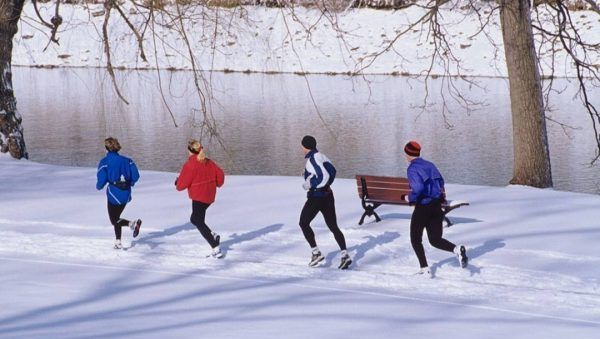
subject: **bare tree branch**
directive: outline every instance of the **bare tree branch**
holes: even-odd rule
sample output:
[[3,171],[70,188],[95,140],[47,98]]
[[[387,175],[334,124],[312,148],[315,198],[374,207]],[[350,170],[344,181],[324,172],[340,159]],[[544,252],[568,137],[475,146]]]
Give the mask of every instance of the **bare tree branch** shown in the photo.
[[147,62],[147,59],[145,55],[143,44],[143,40],[142,36],[133,25],[122,10],[118,3],[119,2],[114,2],[114,7],[119,13],[126,23],[130,29],[135,35],[137,39],[138,43],[138,47],[140,51],[140,56],[142,60]]
[[[588,53],[592,51],[600,52],[600,44],[587,44],[581,37],[578,30],[571,17],[570,11],[564,1],[558,0],[556,2],[547,4],[555,13],[556,33],[549,34],[559,40],[563,49],[574,63],[579,87],[578,92],[581,100],[591,119],[597,148],[595,158],[590,162],[593,164],[600,159],[600,114],[597,107],[591,102],[588,87],[588,79],[593,79],[600,82],[600,75],[594,63],[589,60]],[[547,34],[551,33],[544,30],[541,31]]]
[[121,93],[118,84],[117,86],[114,70],[111,61],[111,55],[110,42],[107,29],[111,11],[115,0],[107,0],[104,5],[106,11],[105,18],[102,29],[105,49],[104,48],[107,59],[107,70],[111,78],[114,90],[122,101],[127,104],[130,104],[124,97]]
[[37,16],[42,24],[47,27],[51,30],[51,35],[47,44],[43,50],[44,52],[52,42],[59,44],[59,40],[56,36],[58,28],[62,23],[62,18],[59,13],[60,0],[56,0],[55,11],[55,15],[51,19],[49,23],[44,19],[38,9],[37,0],[32,0],[33,5]]

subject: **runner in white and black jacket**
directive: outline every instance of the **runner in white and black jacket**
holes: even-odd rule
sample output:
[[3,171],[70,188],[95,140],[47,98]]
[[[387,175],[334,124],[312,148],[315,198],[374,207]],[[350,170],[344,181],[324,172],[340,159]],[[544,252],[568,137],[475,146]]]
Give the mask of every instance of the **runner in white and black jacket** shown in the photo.
[[304,235],[312,250],[312,256],[308,266],[317,266],[324,258],[316,244],[315,235],[310,225],[311,221],[321,212],[329,229],[334,235],[335,239],[339,246],[341,251],[341,261],[338,268],[342,269],[346,269],[351,265],[352,261],[347,252],[345,238],[338,226],[333,192],[330,187],[335,178],[336,172],[335,168],[329,159],[323,154],[318,152],[316,148],[316,139],[311,136],[305,136],[301,142],[305,156],[307,160],[305,167],[303,188],[307,191],[307,200],[301,212],[299,224]]

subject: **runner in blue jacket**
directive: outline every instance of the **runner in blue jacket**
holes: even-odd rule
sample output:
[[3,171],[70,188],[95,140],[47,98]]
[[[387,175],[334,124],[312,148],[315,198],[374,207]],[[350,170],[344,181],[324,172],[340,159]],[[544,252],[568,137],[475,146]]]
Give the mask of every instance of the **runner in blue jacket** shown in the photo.
[[442,237],[443,229],[442,224],[444,217],[441,204],[445,201],[444,180],[436,166],[420,157],[421,146],[415,141],[410,141],[405,146],[404,150],[409,163],[407,174],[411,192],[403,197],[411,205],[415,206],[411,219],[410,230],[411,244],[420,264],[420,274],[427,274],[431,275],[426,258],[422,242],[423,231],[426,230],[430,244],[436,248],[455,253],[458,257],[461,266],[466,267],[468,260],[465,247],[461,245],[457,246]]
[[110,137],[105,140],[106,156],[99,162],[97,174],[97,182],[96,186],[97,190],[101,190],[107,185],[106,193],[107,195],[107,205],[110,222],[114,226],[115,240],[114,249],[122,249],[121,238],[121,227],[129,226],[133,232],[133,238],[137,237],[142,223],[141,219],[130,221],[126,219],[122,219],[121,215],[127,204],[131,199],[131,189],[139,179],[139,173],[134,161],[119,154],[121,147],[117,139]]

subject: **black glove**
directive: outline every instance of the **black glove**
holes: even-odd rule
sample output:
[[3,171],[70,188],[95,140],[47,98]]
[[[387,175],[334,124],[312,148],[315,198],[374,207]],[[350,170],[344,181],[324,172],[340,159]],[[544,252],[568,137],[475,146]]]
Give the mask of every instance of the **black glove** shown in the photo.
[[178,178],[177,176],[174,183],[175,186],[177,186]]

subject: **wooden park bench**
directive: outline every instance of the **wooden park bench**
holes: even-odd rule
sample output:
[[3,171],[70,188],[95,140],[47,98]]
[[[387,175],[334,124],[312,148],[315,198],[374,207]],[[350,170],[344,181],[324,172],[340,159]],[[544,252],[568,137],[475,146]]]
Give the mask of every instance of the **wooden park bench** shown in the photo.
[[[371,176],[369,175],[356,175],[358,193],[361,200],[364,212],[359,221],[359,225],[362,225],[366,216],[374,216],[377,222],[382,220],[374,210],[383,204],[398,205],[410,205],[405,200],[401,200],[403,195],[408,195],[411,191],[407,178],[397,177]],[[462,206],[469,205],[469,203],[457,201],[447,201],[442,203],[442,209],[447,228],[454,224],[445,215],[452,210]]]

